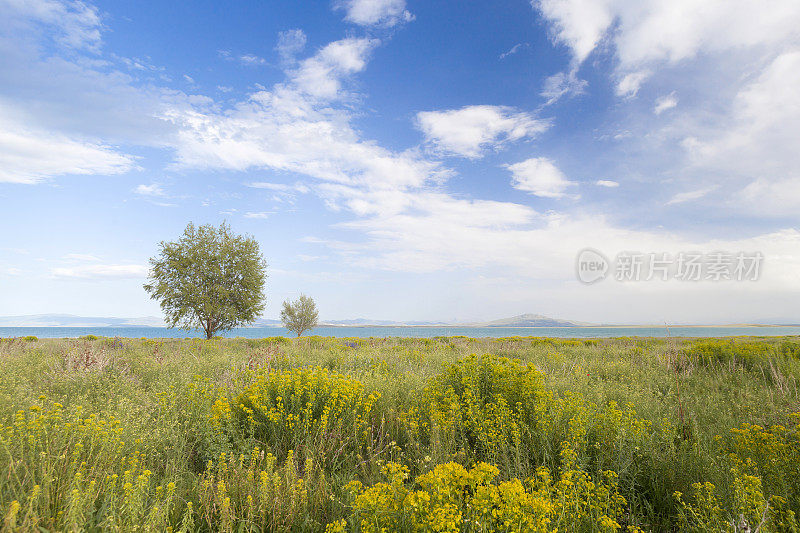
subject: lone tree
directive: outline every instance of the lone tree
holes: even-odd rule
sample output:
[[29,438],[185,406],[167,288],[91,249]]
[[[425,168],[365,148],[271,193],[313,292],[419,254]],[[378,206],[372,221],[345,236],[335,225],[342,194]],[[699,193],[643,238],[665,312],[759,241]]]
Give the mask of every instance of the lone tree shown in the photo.
[[254,238],[231,233],[230,226],[223,222],[220,226],[206,225],[197,227],[190,222],[177,242],[161,242],[159,256],[150,259],[151,269],[148,281],[144,286],[150,297],[159,301],[169,327],[179,327],[183,329],[202,328],[209,340],[218,332],[251,323],[264,311],[265,299],[263,292],[266,276],[266,264],[260,252],[258,243]]
[[283,307],[280,316],[281,321],[288,330],[296,333],[299,338],[304,331],[310,330],[317,326],[318,312],[316,305],[313,299],[303,294],[299,298],[293,302],[287,300],[283,302]]

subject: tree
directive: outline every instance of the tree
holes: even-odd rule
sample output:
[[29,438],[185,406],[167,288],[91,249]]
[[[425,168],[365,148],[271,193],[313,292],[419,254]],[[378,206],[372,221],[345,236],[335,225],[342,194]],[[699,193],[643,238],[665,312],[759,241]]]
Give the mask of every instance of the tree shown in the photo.
[[159,301],[169,327],[179,327],[183,329],[202,328],[209,339],[217,332],[252,323],[263,312],[265,305],[263,290],[266,277],[266,263],[261,255],[258,243],[253,237],[231,234],[230,226],[223,222],[220,226],[206,225],[197,227],[190,222],[177,242],[161,242],[159,256],[150,259],[151,270],[148,281],[144,286],[151,298]]
[[313,299],[303,294],[299,298],[293,302],[287,300],[283,302],[283,307],[280,316],[281,321],[288,330],[296,333],[299,338],[304,331],[310,330],[317,326],[318,312],[316,305]]

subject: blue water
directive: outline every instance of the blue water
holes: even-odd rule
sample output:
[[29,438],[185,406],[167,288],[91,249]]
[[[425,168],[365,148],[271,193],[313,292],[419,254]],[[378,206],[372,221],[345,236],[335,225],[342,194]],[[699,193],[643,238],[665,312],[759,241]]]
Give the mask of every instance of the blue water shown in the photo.
[[[336,337],[436,337],[443,336],[498,337],[527,336],[571,338],[615,337],[664,337],[668,335],[665,327],[537,327],[519,328],[497,327],[318,327],[309,334]],[[152,327],[0,327],[0,337],[17,337],[31,335],[41,338],[72,338],[90,334],[103,337],[154,338],[171,338],[204,337],[202,331],[189,331]],[[669,328],[669,336],[680,337],[772,336],[791,335],[800,335],[800,326],[687,327],[675,326]],[[260,338],[278,336],[294,337],[283,327],[259,327],[255,328],[237,328],[221,335],[227,337]]]

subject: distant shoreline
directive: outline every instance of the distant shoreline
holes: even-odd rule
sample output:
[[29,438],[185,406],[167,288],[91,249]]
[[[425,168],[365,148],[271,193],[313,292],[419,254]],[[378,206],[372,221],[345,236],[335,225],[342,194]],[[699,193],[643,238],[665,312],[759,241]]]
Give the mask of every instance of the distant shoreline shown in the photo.
[[[621,329],[644,328],[745,328],[762,327],[766,328],[779,327],[798,327],[800,324],[751,324],[747,323],[714,325],[710,324],[602,324],[588,325],[552,326],[481,325],[465,324],[339,324],[320,323],[317,327],[336,328],[434,328],[495,329]],[[151,325],[137,325],[127,324],[123,325],[95,324],[61,325],[0,325],[1,328],[132,328],[171,329],[164,325],[157,326]],[[276,328],[282,328],[282,325],[274,324],[252,326],[241,326],[240,329]]]

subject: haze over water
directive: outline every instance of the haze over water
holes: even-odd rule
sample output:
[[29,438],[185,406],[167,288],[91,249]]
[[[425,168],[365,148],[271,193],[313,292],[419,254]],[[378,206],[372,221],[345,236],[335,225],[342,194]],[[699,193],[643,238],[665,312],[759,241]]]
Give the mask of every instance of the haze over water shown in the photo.
[[[648,337],[711,337],[800,335],[800,326],[709,326],[637,327],[470,327],[434,326],[430,327],[408,326],[397,327],[365,326],[361,327],[318,327],[308,334],[341,338],[352,337],[366,338],[373,337],[411,337],[422,338],[448,336],[463,336],[476,338],[525,336],[571,338]],[[203,331],[191,331],[154,327],[0,327],[0,338],[17,337],[31,335],[41,338],[75,338],[86,335],[132,338],[203,338]],[[261,338],[279,336],[294,337],[283,327],[255,327],[251,328],[237,328],[222,334],[223,337]]]

